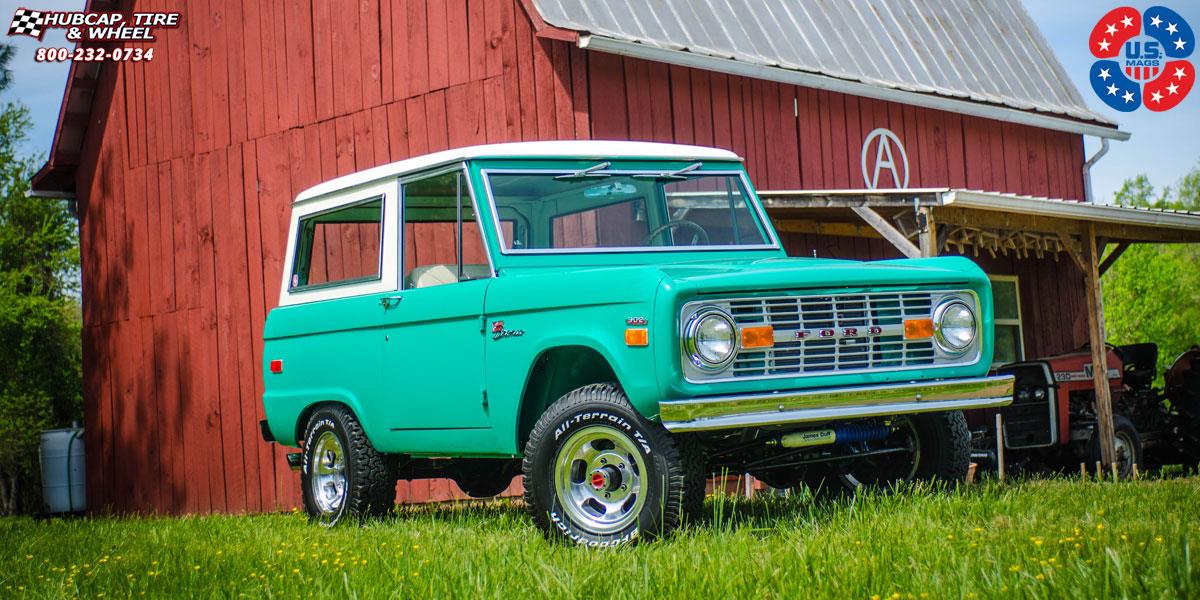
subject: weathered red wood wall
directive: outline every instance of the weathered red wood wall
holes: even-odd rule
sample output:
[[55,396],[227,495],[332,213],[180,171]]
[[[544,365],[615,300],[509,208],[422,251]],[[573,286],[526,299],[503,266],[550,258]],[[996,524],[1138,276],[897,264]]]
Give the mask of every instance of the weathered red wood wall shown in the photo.
[[[865,134],[886,126],[903,138],[913,170],[910,185],[963,187],[1069,198],[1082,196],[1082,138],[970,117],[579,50],[568,42],[539,38],[520,0],[365,0],[348,5],[320,0],[271,0],[248,3],[192,0],[181,28],[160,33],[152,62],[105,64],[78,179],[81,220],[89,504],[96,509],[180,512],[271,510],[299,505],[297,478],[286,467],[283,450],[259,439],[263,319],[278,297],[290,199],[301,190],[323,180],[401,158],[457,146],[515,140],[604,138],[670,141],[727,147],[746,157],[752,177],[762,189],[861,187],[859,152]],[[1073,265],[1014,260],[982,262],[991,269],[1021,274],[1028,334],[1038,352],[1082,340],[1082,298],[1053,270]],[[881,242],[791,235],[784,237],[792,253],[870,258],[891,254]],[[399,500],[448,499],[458,492],[446,480],[400,483]],[[138,11],[169,10],[164,0],[134,2]]]

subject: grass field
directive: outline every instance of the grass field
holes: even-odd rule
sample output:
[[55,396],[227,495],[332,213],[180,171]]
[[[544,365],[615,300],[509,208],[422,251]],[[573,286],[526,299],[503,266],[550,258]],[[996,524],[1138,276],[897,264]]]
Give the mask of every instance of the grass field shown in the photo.
[[918,488],[890,496],[870,495],[838,502],[816,502],[803,497],[709,498],[710,519],[687,527],[670,540],[601,552],[549,543],[535,530],[518,504],[503,501],[402,509],[394,518],[330,530],[310,526],[303,514],[36,521],[25,519],[0,519],[0,596],[71,597],[510,597],[896,598],[1103,597],[1192,598],[1200,596],[1200,561],[1192,554],[1200,542],[1200,478],[1182,478],[1109,484],[1047,479],[1006,485],[984,484],[950,492]]

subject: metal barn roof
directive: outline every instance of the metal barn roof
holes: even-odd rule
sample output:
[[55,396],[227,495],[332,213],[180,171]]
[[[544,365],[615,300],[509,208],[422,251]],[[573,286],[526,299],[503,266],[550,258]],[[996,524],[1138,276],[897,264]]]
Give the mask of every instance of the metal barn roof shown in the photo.
[[[651,3],[628,0],[532,0],[542,18],[553,27],[581,32],[580,45],[605,51],[722,70],[719,66],[696,64],[695,57],[717,58],[727,63],[776,68],[866,85],[854,88],[798,80],[793,83],[910,103],[918,95],[958,99],[1085,122],[1101,126],[1077,130],[1087,134],[1125,138],[1112,121],[1088,108],[1041,33],[1018,0],[904,0],[839,0],[831,3],[800,0],[659,0]],[[865,87],[911,93],[907,99],[869,93]],[[926,104],[953,111],[953,106]],[[1067,123],[1054,128],[1068,130]]]

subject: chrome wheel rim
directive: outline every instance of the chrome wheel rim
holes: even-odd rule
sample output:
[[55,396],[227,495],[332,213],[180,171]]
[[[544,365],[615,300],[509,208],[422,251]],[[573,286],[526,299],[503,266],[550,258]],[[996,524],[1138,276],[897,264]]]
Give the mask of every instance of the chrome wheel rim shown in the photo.
[[310,478],[310,492],[319,511],[324,515],[336,514],[344,505],[347,488],[347,480],[344,449],[340,440],[333,431],[325,431],[319,436],[314,444]]
[[636,520],[645,501],[647,476],[643,459],[636,444],[622,433],[607,426],[591,426],[576,431],[559,447],[554,464],[554,478],[557,497],[563,510],[572,522],[596,534],[605,534],[621,531]]
[[[878,460],[866,459],[858,462],[862,464],[852,464],[843,468],[839,475],[851,488],[858,488],[867,485],[891,484],[897,482],[909,482],[915,478],[920,463],[921,451],[920,439],[911,421],[906,416],[894,421],[899,430],[894,435],[898,434],[904,436],[903,441],[907,451],[896,455],[886,456],[884,458],[900,460],[908,460],[907,464],[898,468],[894,465],[881,465]],[[860,450],[871,450],[869,443],[862,443]]]

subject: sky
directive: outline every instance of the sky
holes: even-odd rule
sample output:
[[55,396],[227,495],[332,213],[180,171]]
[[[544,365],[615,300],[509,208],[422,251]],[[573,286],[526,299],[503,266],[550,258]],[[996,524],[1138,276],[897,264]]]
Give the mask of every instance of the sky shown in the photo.
[[[1040,28],[1088,105],[1094,110],[1111,118],[1133,137],[1127,142],[1111,142],[1109,153],[1092,169],[1092,180],[1097,202],[1109,202],[1126,178],[1145,173],[1157,187],[1173,184],[1200,161],[1200,85],[1176,108],[1164,113],[1156,113],[1142,109],[1132,113],[1120,113],[1110,110],[1093,95],[1087,80],[1089,69],[1094,59],[1087,48],[1087,40],[1091,30],[1100,17],[1113,8],[1126,5],[1142,10],[1154,5],[1166,6],[1181,14],[1196,31],[1200,31],[1200,3],[1193,0],[1124,1],[1118,2],[1087,0],[1022,0],[1028,11]],[[12,66],[15,81],[12,87],[0,95],[0,101],[18,100],[31,108],[34,123],[25,150],[43,155],[49,152],[68,70],[66,63],[36,63],[32,55],[39,45],[53,47],[66,45],[63,30],[51,30],[40,44],[32,38],[17,36],[5,38],[17,46],[17,55]],[[83,0],[21,0],[27,7],[43,10],[81,10]],[[1088,137],[1085,142],[1088,157],[1099,148],[1098,140]],[[1200,52],[1189,57],[1195,65],[1200,61]],[[7,18],[8,9],[0,9],[0,19]]]

